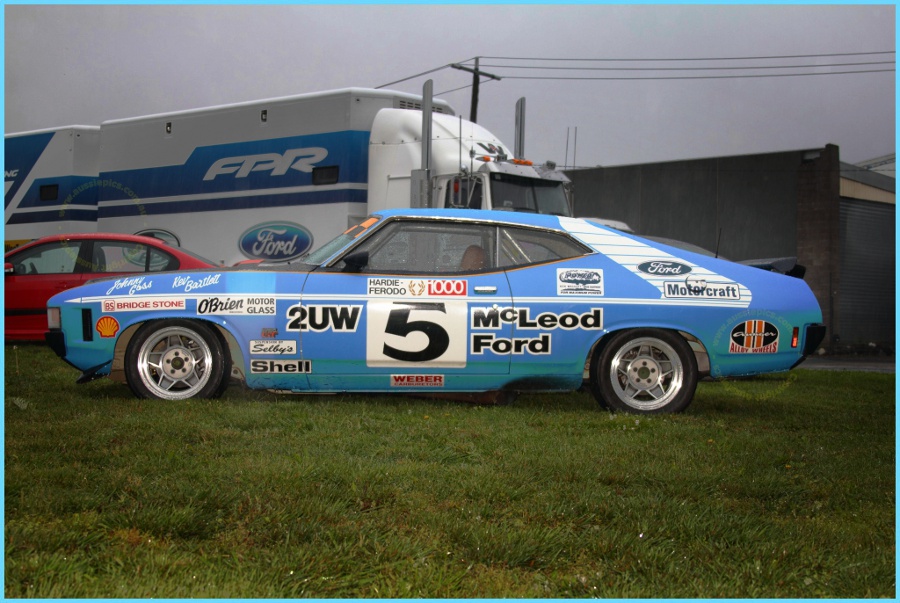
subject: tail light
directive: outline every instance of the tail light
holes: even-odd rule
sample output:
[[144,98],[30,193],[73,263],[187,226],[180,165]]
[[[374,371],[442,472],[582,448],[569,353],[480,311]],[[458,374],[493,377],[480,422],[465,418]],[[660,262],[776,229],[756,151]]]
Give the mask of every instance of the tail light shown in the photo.
[[47,307],[47,313],[48,327],[51,329],[61,329],[61,313],[60,308],[54,307]]

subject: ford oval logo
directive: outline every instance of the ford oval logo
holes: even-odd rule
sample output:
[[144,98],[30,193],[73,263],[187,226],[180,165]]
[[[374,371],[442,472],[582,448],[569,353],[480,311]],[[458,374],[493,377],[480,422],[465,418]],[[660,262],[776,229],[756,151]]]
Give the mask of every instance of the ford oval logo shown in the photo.
[[286,222],[268,222],[254,226],[242,234],[239,241],[239,247],[242,254],[251,259],[258,259],[274,262],[286,262],[298,257],[306,252],[312,246],[313,238],[311,233],[304,227],[294,223]]
[[687,274],[691,272],[691,267],[678,262],[663,260],[657,260],[641,263],[637,268],[642,272],[657,276],[675,276]]

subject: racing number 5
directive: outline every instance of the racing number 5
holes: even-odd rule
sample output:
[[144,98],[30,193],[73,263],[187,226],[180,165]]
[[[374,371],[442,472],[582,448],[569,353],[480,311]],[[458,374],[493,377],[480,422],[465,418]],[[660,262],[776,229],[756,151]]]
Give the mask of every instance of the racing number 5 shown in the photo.
[[443,355],[448,349],[450,345],[450,337],[447,331],[439,324],[423,320],[410,320],[411,310],[417,310],[439,312],[446,314],[445,304],[438,302],[394,302],[398,306],[405,306],[391,309],[385,329],[386,334],[405,338],[412,333],[419,332],[423,333],[427,339],[427,344],[422,350],[412,351],[399,349],[384,343],[382,353],[389,358],[404,362],[427,362],[435,360]]
[[431,301],[421,300],[368,300],[366,308],[366,340],[365,349],[366,367],[449,368],[465,368],[467,359],[468,317],[468,303],[462,300]]

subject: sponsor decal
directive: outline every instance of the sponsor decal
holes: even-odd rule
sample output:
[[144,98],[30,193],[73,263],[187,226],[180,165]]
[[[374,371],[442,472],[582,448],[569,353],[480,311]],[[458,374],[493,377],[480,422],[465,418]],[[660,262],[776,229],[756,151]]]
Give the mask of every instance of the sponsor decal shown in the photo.
[[139,292],[148,290],[152,288],[152,281],[143,276],[138,277],[133,277],[117,279],[107,291],[106,295],[111,295],[113,292],[127,290],[127,295],[134,295]]
[[287,331],[305,331],[322,332],[326,331],[341,332],[356,332],[362,308],[362,305],[305,305],[299,304],[289,307],[285,316],[288,320]]
[[694,280],[684,281],[665,281],[664,286],[664,297],[671,299],[709,299],[740,300],[741,296],[738,283],[732,282],[709,282]]
[[465,368],[467,359],[467,337],[468,303],[463,300],[450,298],[438,300],[409,299],[399,300],[371,300],[366,305],[366,365],[370,367],[401,366],[426,366],[436,368]]
[[286,262],[302,255],[313,245],[313,235],[301,225],[289,222],[266,222],[255,226],[245,231],[241,236],[238,243],[241,253],[251,259],[259,259],[274,262]]
[[729,349],[729,353],[746,354],[765,354],[776,353],[778,349],[779,330],[776,326],[766,320],[747,320],[734,327],[731,332]]
[[172,286],[173,289],[181,289],[185,292],[188,292],[208,287],[219,283],[221,276],[220,272],[216,274],[211,274],[196,280],[190,276],[182,276],[180,275],[175,277]]
[[658,276],[676,276],[685,275],[691,272],[691,267],[687,265],[678,262],[667,260],[655,260],[642,263],[637,266],[638,270],[647,274]]
[[320,147],[310,147],[286,150],[283,154],[271,153],[223,158],[214,162],[207,171],[203,179],[205,181],[214,180],[217,176],[233,174],[235,178],[245,178],[252,172],[268,172],[272,176],[283,176],[290,170],[306,173],[311,173],[316,164],[325,159],[328,154],[327,149]]
[[391,387],[444,387],[444,375],[391,375]]
[[543,334],[536,338],[499,338],[491,333],[471,334],[471,354],[482,354],[486,351],[490,351],[496,354],[510,354],[520,355],[528,353],[534,355],[551,355],[551,339],[549,333]]
[[514,308],[476,307],[471,310],[470,323],[471,329],[498,329],[504,324],[512,324],[517,329],[538,329],[547,330],[556,329],[573,330],[577,329],[598,330],[603,329],[603,308],[593,308],[581,314],[570,312],[559,313],[551,312],[543,312],[532,318],[530,307]]
[[102,311],[106,313],[138,311],[169,310],[185,310],[187,301],[183,298],[142,298],[114,298],[102,301]]
[[95,329],[102,338],[110,338],[116,335],[120,327],[118,322],[113,316],[103,316],[96,322]]
[[424,279],[368,278],[367,295],[375,297],[420,297],[424,295],[435,297],[464,297],[468,295],[468,285],[466,280],[458,279]]
[[[516,331],[523,330],[573,330],[577,329],[598,330],[603,328],[603,308],[593,308],[581,314],[573,312],[542,312],[532,317],[530,307],[512,308],[481,307],[472,309],[470,316],[470,326],[471,330],[482,329],[498,329],[507,324],[513,325]],[[516,354],[548,355],[552,353],[550,333],[544,333],[534,338],[517,337],[511,338],[500,338],[491,333],[471,333],[470,338],[471,354],[481,354],[488,351],[498,354]]]
[[263,340],[250,340],[249,345],[250,353],[254,355],[295,355],[297,352],[297,342],[293,340],[280,340],[267,339]]
[[557,269],[557,294],[562,295],[603,295],[604,290],[603,283],[603,270],[593,269]]
[[213,296],[197,299],[197,314],[202,315],[275,315],[275,299],[271,297],[263,297],[243,295],[239,296]]
[[263,328],[261,331],[260,337],[266,339],[273,339],[277,338],[278,334],[278,328]]
[[312,372],[310,360],[292,360],[288,361],[274,360],[261,360],[251,360],[250,366],[252,374],[308,374]]

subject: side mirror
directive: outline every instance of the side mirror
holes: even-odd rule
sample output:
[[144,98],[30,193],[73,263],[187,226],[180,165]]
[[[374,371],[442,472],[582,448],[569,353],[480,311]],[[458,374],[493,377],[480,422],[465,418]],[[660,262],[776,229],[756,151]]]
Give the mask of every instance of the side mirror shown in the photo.
[[12,263],[10,262],[5,262],[4,270],[5,274],[14,274],[14,267]]
[[343,272],[358,273],[369,264],[369,255],[368,251],[357,251],[359,252],[354,252],[344,257],[343,261],[345,265]]

